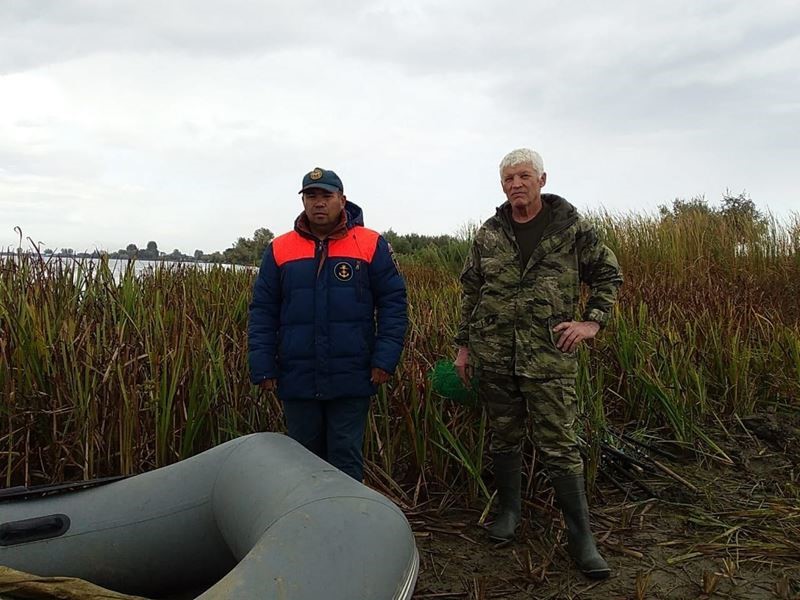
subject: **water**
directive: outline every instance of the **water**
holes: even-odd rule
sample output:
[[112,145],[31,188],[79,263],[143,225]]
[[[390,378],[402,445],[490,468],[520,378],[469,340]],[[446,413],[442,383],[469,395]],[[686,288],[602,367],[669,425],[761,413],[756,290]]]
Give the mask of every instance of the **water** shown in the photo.
[[[157,261],[147,260],[137,260],[133,262],[137,276],[143,272],[161,269],[190,268],[196,268],[205,270],[213,268],[218,266],[222,268],[234,270],[253,270],[257,267],[249,266],[219,263],[188,262],[182,262],[161,260]],[[109,267],[116,276],[125,272],[130,261],[125,259],[108,259]],[[100,266],[101,260],[88,258],[81,259],[57,258],[51,260],[60,260],[64,261],[71,260],[88,268],[92,268],[96,269]]]
[[[148,260],[137,260],[132,262],[137,276],[144,272],[162,269],[194,268],[206,270],[216,267],[233,270],[247,270],[254,271],[258,269],[254,266],[237,265],[222,263],[209,263],[188,261],[184,262],[161,260],[156,261]],[[95,258],[76,258],[55,256],[42,258],[53,268],[63,265],[77,266],[82,270],[91,270],[95,271],[100,268],[102,260]],[[108,259],[108,265],[117,280],[125,273],[131,260],[123,259]],[[5,260],[17,260],[17,254],[0,254],[0,264]],[[39,260],[33,256],[31,260]]]

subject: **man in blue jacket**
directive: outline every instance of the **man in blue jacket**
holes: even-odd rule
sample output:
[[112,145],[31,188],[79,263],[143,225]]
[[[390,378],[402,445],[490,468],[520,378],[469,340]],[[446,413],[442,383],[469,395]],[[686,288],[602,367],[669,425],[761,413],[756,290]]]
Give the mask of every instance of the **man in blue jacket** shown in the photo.
[[304,175],[301,192],[304,210],[295,221],[294,230],[276,238],[266,250],[255,285],[248,326],[250,375],[252,382],[266,390],[275,390],[283,405],[289,436],[360,482],[363,478],[363,438],[370,399],[379,385],[388,381],[400,360],[407,323],[405,283],[396,266],[388,243],[376,232],[364,227],[361,208],[346,199],[340,178],[333,171],[317,168]]

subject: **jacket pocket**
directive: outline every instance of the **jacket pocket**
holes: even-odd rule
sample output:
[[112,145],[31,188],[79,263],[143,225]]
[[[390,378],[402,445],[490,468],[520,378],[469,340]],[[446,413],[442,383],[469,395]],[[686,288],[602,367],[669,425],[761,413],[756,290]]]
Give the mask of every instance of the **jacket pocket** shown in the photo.
[[495,330],[498,318],[498,314],[489,314],[472,321],[470,328],[476,334],[481,337],[491,337]]

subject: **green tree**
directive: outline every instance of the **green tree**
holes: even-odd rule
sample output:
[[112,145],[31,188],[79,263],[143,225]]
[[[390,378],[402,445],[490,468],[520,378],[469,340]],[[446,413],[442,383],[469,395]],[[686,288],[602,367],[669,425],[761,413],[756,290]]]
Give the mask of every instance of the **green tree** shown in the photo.
[[700,195],[687,200],[678,198],[674,199],[671,206],[663,205],[659,205],[659,211],[663,219],[678,219],[684,217],[688,217],[702,215],[712,215],[716,212],[714,208],[709,206],[704,196]]
[[265,228],[259,228],[254,233],[254,238],[239,237],[234,245],[223,252],[224,261],[236,264],[253,265],[257,265],[260,261],[267,247],[274,237],[271,231]]
[[720,211],[722,217],[737,233],[740,239],[747,238],[748,232],[753,231],[759,234],[763,234],[767,231],[768,225],[768,220],[757,208],[755,204],[744,191],[735,197],[728,189],[723,196]]
[[391,246],[394,252],[398,254],[408,254],[412,251],[409,242],[402,236],[390,229],[382,233],[383,237]]
[[256,262],[260,262],[261,259],[268,246],[274,238],[274,234],[267,228],[259,228],[254,232],[253,243],[254,243],[253,250],[255,254],[255,258]]
[[226,249],[223,253],[226,262],[237,264],[251,264],[250,260],[253,254],[252,247],[252,240],[240,236],[231,248]]
[[147,244],[146,249],[142,250],[139,250],[138,254],[139,258],[146,260],[157,260],[159,257],[159,252],[157,243],[154,241],[149,241]]

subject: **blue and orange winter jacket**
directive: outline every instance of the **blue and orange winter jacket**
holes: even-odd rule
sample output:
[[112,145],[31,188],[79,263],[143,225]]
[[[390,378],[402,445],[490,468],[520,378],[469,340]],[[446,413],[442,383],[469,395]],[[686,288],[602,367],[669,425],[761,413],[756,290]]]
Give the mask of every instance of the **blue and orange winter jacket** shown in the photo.
[[372,367],[378,367],[392,374],[399,362],[407,324],[405,284],[395,264],[388,244],[378,233],[364,227],[361,208],[348,201],[345,206],[346,222],[337,234],[320,241],[309,232],[302,214],[296,222],[294,230],[275,239],[266,250],[254,288],[248,327],[250,376],[254,385],[272,377],[278,380],[277,395],[283,401],[371,396],[377,389],[370,381]]

